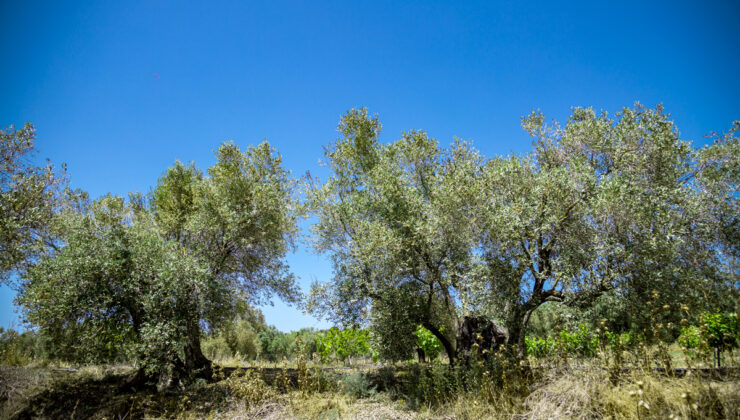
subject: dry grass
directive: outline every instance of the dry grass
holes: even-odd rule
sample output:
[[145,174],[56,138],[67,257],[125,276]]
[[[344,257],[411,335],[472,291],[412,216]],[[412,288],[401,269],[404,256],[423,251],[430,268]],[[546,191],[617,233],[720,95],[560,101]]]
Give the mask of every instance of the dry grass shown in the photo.
[[377,419],[415,419],[420,418],[417,413],[405,409],[402,403],[392,401],[384,397],[378,397],[367,399],[354,399],[342,394],[333,392],[309,395],[297,391],[288,394],[276,395],[268,401],[263,401],[258,404],[250,404],[234,400],[224,409],[208,413],[205,417],[203,413],[191,412],[181,412],[176,417],[186,419],[206,418],[213,419],[237,419],[241,420],[262,419],[276,420],[285,419],[360,419],[364,420]]
[[[303,389],[287,389],[277,381],[271,386],[251,371],[212,383],[196,384],[177,394],[142,393],[110,396],[116,400],[101,401],[101,407],[85,412],[95,418],[110,417],[121,407],[129,418],[290,419],[550,419],[557,418],[580,419],[611,418],[620,419],[677,418],[740,418],[740,378],[710,379],[691,375],[681,378],[663,376],[650,371],[634,370],[615,378],[595,361],[591,365],[582,363],[576,368],[549,368],[537,379],[518,385],[483,380],[436,403],[411,403],[402,392],[356,392],[364,387],[357,371],[343,378],[331,388],[317,387],[309,381]],[[87,367],[76,372],[51,374],[39,369],[2,369],[3,378],[15,377],[12,381],[17,398],[4,406],[18,408],[34,391],[55,386],[57,376],[63,376],[64,381],[94,381],[125,371],[125,367]],[[6,410],[0,418],[9,417]],[[74,413],[64,411],[66,418]]]
[[559,375],[555,372],[551,372],[536,384],[535,388],[525,400],[525,412],[522,413],[521,418],[536,419],[567,418],[572,419],[610,418],[619,419],[661,418],[740,418],[740,384],[736,378],[728,381],[719,381],[704,379],[692,375],[682,378],[674,378],[637,371],[626,374],[613,383],[607,371],[596,368],[575,370]]
[[49,386],[60,374],[47,369],[39,368],[0,367],[0,418],[8,418],[10,414],[20,409],[29,399],[33,395]]

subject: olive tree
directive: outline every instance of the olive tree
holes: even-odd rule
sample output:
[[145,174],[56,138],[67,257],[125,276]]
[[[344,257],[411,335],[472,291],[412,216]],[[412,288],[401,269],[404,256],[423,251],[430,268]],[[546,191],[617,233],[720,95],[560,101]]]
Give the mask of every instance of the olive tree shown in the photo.
[[23,271],[29,263],[44,253],[48,247],[53,245],[50,222],[66,197],[66,176],[63,170],[58,173],[49,162],[44,166],[35,166],[32,162],[35,152],[35,130],[32,124],[28,123],[22,128],[16,129],[12,126],[6,129],[0,129],[0,282],[7,282],[11,273]]
[[[727,296],[737,298],[740,291],[740,200],[738,200],[740,192],[740,121],[735,121],[730,130],[724,134],[712,134],[712,143],[696,151],[696,187],[702,199],[700,202],[702,215],[709,229],[708,241],[719,254],[719,267],[727,287],[734,292]],[[729,309],[725,301],[725,309]]]
[[[281,157],[266,142],[242,152],[234,143],[226,142],[217,151],[218,162],[208,169],[208,176],[204,176],[194,165],[185,165],[178,162],[161,176],[152,194],[151,209],[158,230],[163,236],[176,242],[206,266],[209,274],[208,284],[219,286],[193,289],[194,299],[205,301],[203,321],[214,325],[234,311],[229,308],[244,298],[253,303],[265,302],[274,294],[289,302],[296,302],[299,296],[295,281],[284,260],[297,234],[297,219],[300,210],[293,196],[293,183],[287,171],[281,167]],[[209,365],[200,348],[200,319],[192,318],[187,325],[188,341],[184,351],[190,367],[202,369]]]
[[117,197],[106,197],[92,204],[61,213],[56,221],[59,233],[53,250],[30,269],[25,277],[19,301],[26,309],[28,321],[50,331],[77,327],[92,341],[106,337],[132,342],[138,357],[145,361],[140,379],[160,374],[160,384],[169,386],[184,375],[210,376],[210,363],[203,354],[200,345],[202,328],[212,328],[227,320],[244,301],[263,302],[275,295],[289,301],[297,300],[297,288],[284,260],[296,234],[298,213],[293,194],[293,181],[281,166],[281,158],[266,142],[243,151],[228,141],[218,149],[216,162],[205,175],[193,165],[177,163],[163,174],[149,198],[135,194],[127,201]]
[[348,111],[338,126],[342,137],[326,148],[327,165],[333,174],[324,184],[314,183],[309,191],[309,204],[319,219],[314,228],[316,249],[332,254],[336,277],[328,284],[315,284],[308,307],[329,314],[335,321],[350,325],[370,321],[380,341],[381,356],[394,359],[406,359],[415,348],[415,330],[420,323],[441,341],[450,359],[455,360],[455,336],[459,322],[459,291],[465,274],[470,270],[471,253],[470,240],[471,225],[467,219],[459,217],[459,208],[452,190],[465,185],[454,178],[474,163],[473,154],[463,142],[445,151],[422,131],[405,132],[399,140],[383,146],[378,139],[381,126],[377,118],[369,116],[366,109]]
[[[526,329],[533,312],[544,303],[558,301],[583,310],[606,298],[619,301],[629,324],[644,326],[657,317],[677,329],[681,306],[697,308],[707,304],[709,294],[720,295],[729,280],[737,281],[736,271],[721,268],[727,260],[715,239],[719,225],[732,226],[737,215],[736,194],[730,185],[733,143],[729,140],[697,154],[688,142],[684,142],[662,107],[648,109],[639,105],[619,111],[615,116],[576,107],[565,126],[546,124],[544,116],[536,112],[523,119],[523,127],[533,138],[533,150],[528,154],[486,158],[460,140],[444,151],[423,132],[411,131],[389,145],[378,142],[380,123],[363,109],[349,111],[338,126],[342,137],[326,149],[327,165],[333,174],[324,184],[312,184],[309,201],[319,221],[314,227],[317,249],[331,254],[336,274],[332,282],[314,285],[308,306],[330,314],[340,323],[370,322],[381,339],[381,351],[403,358],[413,349],[413,331],[419,323],[440,339],[451,361],[456,355],[455,337],[463,315],[481,313],[504,324],[509,345],[523,359]],[[734,244],[729,237],[723,242],[728,250]],[[724,169],[711,173],[710,168],[718,165]]]
[[149,377],[160,375],[163,382],[171,381],[184,373],[184,364],[180,355],[188,333],[185,327],[191,318],[198,319],[202,303],[193,299],[192,289],[206,289],[207,269],[175,243],[157,235],[151,214],[140,210],[120,197],[107,196],[86,206],[80,211],[67,211],[59,215],[55,222],[62,233],[58,240],[63,243],[57,251],[43,257],[25,273],[21,291],[17,299],[24,309],[26,320],[54,339],[61,340],[72,331],[79,332],[73,338],[78,352],[87,352],[90,361],[95,361],[101,356],[94,351],[107,347],[126,348],[141,362],[142,370]]
[[633,108],[624,108],[613,120],[605,113],[597,114],[591,109],[576,108],[565,126],[547,125],[542,114],[534,113],[523,120],[523,127],[534,137],[534,149],[530,154],[487,160],[478,181],[476,210],[479,246],[487,273],[473,295],[481,310],[503,321],[508,330],[509,342],[517,346],[519,357],[524,358],[524,334],[533,311],[546,302],[557,301],[583,308],[593,305],[599,297],[610,294],[626,302],[632,323],[643,325],[653,321],[677,322],[679,305],[702,305],[703,295],[717,284],[718,257],[714,246],[707,240],[711,223],[704,216],[704,199],[692,182],[696,170],[691,145],[681,140],[678,131],[661,108],[647,109],[638,104]]

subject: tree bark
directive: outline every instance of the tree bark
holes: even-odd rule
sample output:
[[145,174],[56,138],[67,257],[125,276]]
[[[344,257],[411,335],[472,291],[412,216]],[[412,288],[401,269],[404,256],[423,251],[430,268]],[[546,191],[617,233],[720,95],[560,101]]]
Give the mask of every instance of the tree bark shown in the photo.
[[151,383],[155,382],[156,378],[150,375],[147,375],[143,367],[139,367],[133,374],[126,379],[121,388],[122,390],[126,391],[138,389],[146,387],[151,385]]
[[417,354],[419,361],[419,363],[425,363],[426,361],[425,351],[422,348],[418,347],[417,348]]
[[507,325],[508,333],[507,344],[510,349],[515,346],[515,353],[513,353],[519,361],[527,361],[526,354],[525,331],[534,308],[517,308],[511,316]]
[[211,379],[212,374],[211,361],[204,356],[202,352],[200,339],[201,333],[198,318],[189,318],[187,324],[187,335],[184,350],[184,362],[186,371],[191,375],[200,378]]

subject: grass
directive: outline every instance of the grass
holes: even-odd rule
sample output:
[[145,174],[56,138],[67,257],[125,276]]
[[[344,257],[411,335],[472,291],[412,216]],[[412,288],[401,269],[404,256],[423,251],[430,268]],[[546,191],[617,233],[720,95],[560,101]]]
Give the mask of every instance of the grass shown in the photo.
[[[247,367],[245,366],[260,368],[294,368],[297,363],[293,360],[284,359],[277,361],[272,361],[261,359],[254,360],[242,357],[238,354],[235,356],[214,358],[213,362],[221,366],[228,367]],[[374,366],[379,365],[370,358],[355,358],[350,361],[344,362],[334,361],[326,362],[322,362],[317,358],[305,361],[308,367],[332,368],[352,368]]]
[[[740,377],[735,373],[720,379],[694,374],[678,377],[664,375],[651,369],[644,369],[636,356],[627,354],[624,363],[631,369],[616,371],[603,368],[611,363],[608,359],[567,359],[541,360],[534,374],[522,376],[520,369],[503,363],[484,370],[478,365],[463,371],[441,363],[425,366],[407,363],[383,368],[350,368],[340,365],[333,369],[317,363],[259,363],[252,369],[240,371],[230,376],[221,373],[213,382],[198,381],[176,392],[158,393],[154,389],[122,390],[121,385],[132,368],[125,366],[89,366],[74,370],[38,366],[0,369],[0,418],[117,418],[304,419],[539,419],[559,418],[580,419],[603,418],[627,419],[670,418],[740,418]],[[692,360],[676,358],[677,348],[670,348],[674,366],[683,367],[681,362],[698,367]],[[728,364],[739,359],[726,357]]]

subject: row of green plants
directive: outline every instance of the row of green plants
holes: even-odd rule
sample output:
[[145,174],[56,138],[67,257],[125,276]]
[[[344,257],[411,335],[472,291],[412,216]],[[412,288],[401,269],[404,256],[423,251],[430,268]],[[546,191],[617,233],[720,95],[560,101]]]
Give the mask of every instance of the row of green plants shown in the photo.
[[[370,330],[365,328],[332,328],[324,330],[316,330],[309,328],[287,333],[281,332],[271,326],[255,327],[246,323],[237,323],[238,328],[222,331],[205,338],[203,345],[206,356],[215,359],[237,357],[248,360],[261,360],[271,362],[286,360],[293,360],[300,356],[326,363],[351,363],[359,359],[370,359],[376,364],[381,358]],[[443,347],[441,342],[432,333],[422,326],[418,326],[414,333],[418,350],[422,360],[438,360]]]
[[[229,328],[207,336],[203,342],[203,349],[207,357],[217,360],[234,357],[246,360],[261,360],[271,362],[295,359],[299,353],[309,359],[317,358],[323,363],[339,362],[347,363],[360,358],[379,360],[379,355],[374,345],[370,330],[357,328],[318,330],[308,328],[293,332],[284,333],[271,326],[261,325],[244,321],[235,323]],[[646,341],[644,335],[633,332],[612,332],[606,327],[591,329],[583,322],[572,328],[565,329],[553,336],[541,337],[527,337],[525,341],[527,355],[536,358],[545,358],[561,355],[588,358],[595,357],[600,350],[631,349]],[[737,348],[740,341],[740,322],[736,313],[702,313],[697,324],[683,326],[675,341],[694,359],[714,357],[718,364],[717,356]],[[25,365],[35,360],[64,359],[63,349],[43,334],[33,331],[19,333],[12,329],[6,330],[0,328],[0,363],[7,365]],[[443,345],[434,335],[422,326],[418,326],[415,332],[417,345],[422,360],[438,361]],[[302,343],[298,349],[297,342]]]
[[[258,329],[248,325],[240,325],[239,328],[225,330],[208,335],[203,341],[203,352],[208,358],[216,361],[233,358],[240,360],[254,361],[277,362],[296,359],[298,353],[302,351],[309,357],[317,351],[317,336],[321,333],[311,328],[306,328],[296,331],[286,333],[278,330],[272,326],[264,326]],[[300,350],[295,342],[299,339],[306,345]]]
[[[248,360],[258,359],[272,362],[295,359],[299,350],[294,342],[300,337],[302,355],[310,359],[317,358],[323,363],[339,362],[346,363],[359,358],[372,359],[375,363],[380,359],[370,329],[353,328],[320,330],[304,329],[296,332],[284,333],[266,326],[256,332],[252,326],[241,324],[236,328],[221,335],[208,338],[203,344],[208,357],[219,358],[239,356]],[[612,350],[629,350],[650,341],[645,334],[633,331],[619,332],[610,331],[603,323],[597,328],[591,328],[584,323],[580,323],[573,327],[564,329],[552,336],[526,337],[525,342],[527,355],[537,358],[545,358],[560,355],[588,358],[595,357],[599,351]],[[724,353],[738,347],[740,340],[740,325],[737,314],[724,312],[701,313],[696,324],[683,326],[678,337],[667,337],[669,342],[675,341],[693,358],[706,358],[715,352]],[[420,360],[438,361],[443,348],[441,342],[426,328],[418,326],[414,333]]]
[[[527,355],[537,358],[546,358],[560,354],[578,357],[588,358],[596,356],[599,351],[610,350],[628,350],[648,341],[645,335],[629,331],[620,333],[612,332],[606,327],[592,329],[582,323],[573,328],[561,330],[557,335],[544,337],[526,337],[525,342]],[[730,352],[737,347],[740,342],[740,322],[736,313],[724,312],[707,312],[700,315],[696,324],[683,326],[675,340],[686,353],[690,357],[694,359],[707,358],[714,355],[716,364],[721,365],[720,356],[726,352]],[[660,341],[660,345],[665,345],[664,341]]]
[[[326,363],[351,363],[360,359],[371,360],[376,364],[380,358],[369,329],[357,328],[333,328],[322,330],[307,328],[291,332],[282,332],[271,326],[265,325],[261,317],[249,320],[241,319],[205,336],[202,343],[203,353],[210,359],[217,360],[234,359],[252,361],[279,362],[285,360],[294,360],[299,357]],[[20,333],[12,329],[6,330],[0,328],[0,365],[26,365],[34,361],[56,361],[83,364],[96,362],[95,358],[79,359],[79,352],[65,351],[63,342],[56,342],[42,333],[34,331],[27,331]],[[425,357],[423,359],[438,360],[442,347],[441,342],[430,332],[419,325],[415,332],[418,348]],[[109,345],[109,351],[118,353],[117,357],[122,362],[132,362],[124,348]]]
[[373,350],[371,346],[371,339],[369,330],[365,329],[353,328],[340,329],[336,328],[331,328],[316,335],[316,342],[317,354],[322,362],[328,362],[332,360],[336,360],[342,362],[351,362],[352,358],[369,357],[377,361],[378,357],[377,351]]
[[334,362],[349,363],[360,358],[378,360],[378,353],[372,348],[370,333],[367,329],[354,328],[318,330],[308,328],[286,333],[269,326],[256,331],[251,327],[245,325],[242,329],[214,334],[205,339],[203,345],[205,355],[211,359],[218,360],[233,358],[256,361],[277,362],[285,360],[294,360],[300,356],[311,360],[315,358],[322,363],[330,363]]
[[553,356],[559,353],[577,357],[594,357],[602,347],[630,349],[634,347],[637,342],[636,334],[630,332],[614,333],[610,331],[594,330],[589,329],[585,324],[580,324],[573,330],[562,330],[558,335],[550,337],[526,337],[525,342],[527,354],[536,358],[544,358]]

